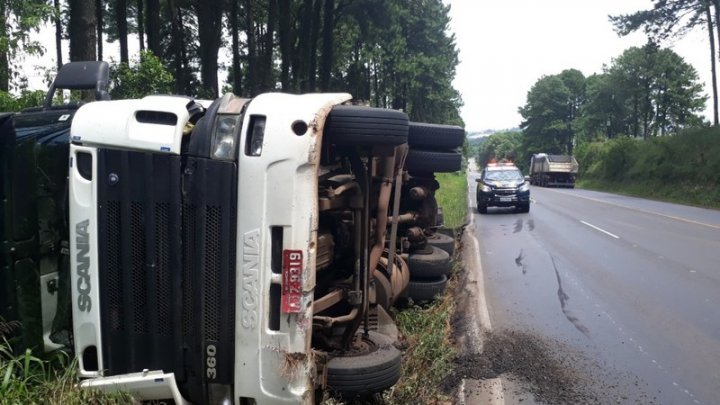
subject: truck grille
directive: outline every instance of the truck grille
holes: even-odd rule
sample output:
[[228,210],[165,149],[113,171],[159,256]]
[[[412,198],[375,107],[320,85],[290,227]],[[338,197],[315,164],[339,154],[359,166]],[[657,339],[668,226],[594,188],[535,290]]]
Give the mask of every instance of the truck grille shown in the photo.
[[[184,395],[192,401],[206,402],[208,383],[228,384],[232,382],[234,318],[235,254],[236,167],[233,163],[187,158],[184,163],[179,156],[100,149],[98,153],[98,224],[102,333],[105,376],[141,371],[145,369],[174,372]],[[217,348],[217,377],[209,382],[205,376],[206,348],[210,343]]]

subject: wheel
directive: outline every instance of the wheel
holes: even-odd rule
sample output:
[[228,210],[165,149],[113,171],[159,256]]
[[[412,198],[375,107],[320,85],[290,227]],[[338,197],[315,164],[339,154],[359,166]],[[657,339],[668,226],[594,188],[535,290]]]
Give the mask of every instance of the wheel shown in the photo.
[[438,208],[438,210],[436,216],[436,226],[443,226],[444,224],[444,215],[442,209],[443,208]]
[[463,145],[465,138],[465,130],[460,126],[443,125],[415,122],[409,122],[408,144],[412,147],[419,147],[431,149],[454,149]]
[[381,306],[386,309],[389,309],[392,305],[392,298],[393,292],[391,283],[384,273],[380,271],[375,271],[373,274],[373,281],[375,289],[375,303]]
[[517,208],[518,211],[522,213],[528,213],[530,210],[530,205],[529,203],[527,204],[519,205]]
[[425,249],[408,254],[408,265],[410,269],[411,278],[433,278],[449,274],[452,268],[449,254],[445,251],[436,246],[428,245]]
[[455,249],[455,239],[449,235],[443,234],[439,232],[435,232],[435,233],[427,237],[427,243],[431,245],[441,249],[448,253],[451,257],[454,255]]
[[435,297],[443,292],[448,281],[447,276],[443,275],[435,278],[429,278],[423,279],[419,278],[411,279],[408,285],[408,296],[416,302],[421,302],[432,301]]
[[487,205],[483,204],[478,204],[477,207],[479,213],[482,214],[486,214],[487,212]]
[[325,124],[325,134],[329,142],[337,145],[352,146],[395,146],[407,142],[408,132],[408,118],[406,114],[397,110],[359,106],[353,106],[339,105],[332,109]]
[[405,167],[411,172],[455,172],[461,170],[462,160],[462,156],[456,152],[442,152],[414,149],[410,149],[406,158]]
[[329,388],[347,398],[380,392],[391,387],[399,380],[401,371],[401,352],[393,346],[393,341],[388,337],[376,332],[370,331],[367,336],[363,337],[356,350],[348,354],[331,358],[327,364],[327,384]]

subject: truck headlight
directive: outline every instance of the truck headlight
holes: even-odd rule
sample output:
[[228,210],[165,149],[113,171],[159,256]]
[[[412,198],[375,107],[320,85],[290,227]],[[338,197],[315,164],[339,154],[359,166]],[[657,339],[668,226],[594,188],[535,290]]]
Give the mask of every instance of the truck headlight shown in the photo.
[[266,120],[266,116],[254,115],[250,117],[248,133],[246,139],[245,154],[249,156],[260,156],[262,153]]
[[492,188],[490,186],[483,184],[481,186],[481,191],[487,193],[492,192]]
[[240,115],[230,115],[220,114],[216,117],[216,121],[214,126],[212,142],[212,158],[220,160],[234,160],[236,148],[235,144],[237,135],[236,134]]
[[521,192],[529,191],[529,183],[525,182],[518,188],[518,191]]

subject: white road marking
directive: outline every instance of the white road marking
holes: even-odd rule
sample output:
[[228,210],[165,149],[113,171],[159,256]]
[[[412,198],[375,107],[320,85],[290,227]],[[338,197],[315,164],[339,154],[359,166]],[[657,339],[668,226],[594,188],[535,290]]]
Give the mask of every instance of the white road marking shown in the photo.
[[592,228],[610,236],[616,239],[619,239],[619,236],[618,236],[603,229],[589,223],[581,220],[580,222]]

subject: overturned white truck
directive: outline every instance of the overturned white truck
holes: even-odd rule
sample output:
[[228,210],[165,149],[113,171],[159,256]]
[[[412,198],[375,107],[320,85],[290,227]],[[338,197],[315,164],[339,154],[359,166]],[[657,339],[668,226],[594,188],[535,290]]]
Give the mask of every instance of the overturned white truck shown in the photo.
[[201,103],[185,97],[152,96],[137,100],[103,101],[80,107],[72,123],[70,157],[70,229],[74,344],[83,385],[109,390],[124,389],[144,400],[172,398],[176,403],[313,403],[317,391],[327,388],[348,396],[378,392],[394,385],[400,376],[401,354],[393,345],[398,333],[386,310],[405,290],[411,277],[397,230],[409,124],[407,116],[400,111],[349,105],[350,94],[292,95],[273,93],[245,100],[228,94],[211,103]]

